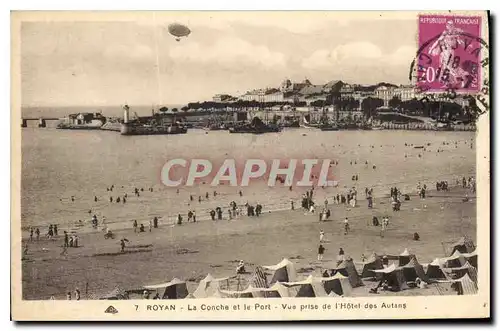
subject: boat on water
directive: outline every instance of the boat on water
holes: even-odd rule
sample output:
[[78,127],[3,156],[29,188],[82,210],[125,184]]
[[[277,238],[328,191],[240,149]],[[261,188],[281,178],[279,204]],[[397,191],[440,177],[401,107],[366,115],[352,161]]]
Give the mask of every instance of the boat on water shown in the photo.
[[445,123],[439,122],[435,124],[434,129],[434,130],[439,131],[452,131],[454,130],[450,123]]
[[213,124],[209,124],[208,126],[204,127],[205,130],[212,131],[217,131],[228,130],[228,127],[223,123],[215,124],[215,123]]
[[106,118],[100,113],[83,112],[81,113],[71,114],[64,118],[60,120],[56,127],[57,129],[78,130],[99,130],[106,122]]
[[333,124],[324,124],[319,127],[321,131],[338,131],[339,129],[339,127],[337,125]]
[[188,130],[187,126],[179,122],[167,118],[161,114],[155,114],[149,117],[139,117],[136,113],[135,119],[130,119],[129,112],[130,108],[126,105],[124,108],[124,117],[120,132],[123,135],[155,135],[178,134],[185,134]]
[[273,124],[265,124],[259,117],[254,117],[252,121],[248,123],[237,124],[229,128],[229,133],[244,133],[259,134],[275,132],[280,132],[281,128],[277,125]]

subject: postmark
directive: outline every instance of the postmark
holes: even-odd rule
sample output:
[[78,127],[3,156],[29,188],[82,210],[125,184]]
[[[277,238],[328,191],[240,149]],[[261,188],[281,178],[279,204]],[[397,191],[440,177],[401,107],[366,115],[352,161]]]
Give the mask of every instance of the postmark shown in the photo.
[[444,101],[458,102],[458,97],[462,103],[466,105],[463,110],[475,119],[489,110],[489,45],[481,36],[482,18],[478,16],[466,16],[420,15],[418,19],[418,42],[419,48],[415,57],[410,66],[410,81],[415,82],[416,92],[421,96],[419,100],[425,104],[429,102]]

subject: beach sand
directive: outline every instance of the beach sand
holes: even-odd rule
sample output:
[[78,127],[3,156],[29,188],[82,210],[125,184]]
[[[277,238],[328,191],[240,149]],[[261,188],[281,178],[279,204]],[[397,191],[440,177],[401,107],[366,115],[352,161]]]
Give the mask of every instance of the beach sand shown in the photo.
[[[419,262],[423,264],[431,262],[434,258],[446,256],[442,242],[451,242],[466,234],[476,241],[476,208],[475,197],[468,202],[461,202],[466,190],[453,186],[449,192],[429,192],[425,200],[413,195],[410,201],[404,201],[399,212],[393,212],[388,198],[376,198],[373,209],[369,210],[362,199],[356,208],[349,209],[344,205],[331,205],[332,214],[330,222],[319,222],[317,217],[301,209],[267,213],[265,203],[263,213],[260,217],[243,216],[228,222],[226,212],[222,221],[205,221],[174,226],[160,222],[159,227],[150,232],[146,223],[146,233],[135,233],[130,229],[117,230],[115,239],[104,239],[102,232],[79,234],[79,248],[68,248],[67,255],[61,255],[63,242],[63,228],[59,228],[59,237],[53,240],[42,238],[47,229],[43,229],[40,241],[29,243],[29,232],[23,231],[23,245],[28,242],[28,253],[22,263],[23,299],[64,299],[67,292],[79,288],[84,300],[92,295],[103,296],[117,286],[123,289],[138,289],[144,286],[168,281],[175,277],[187,280],[190,292],[194,291],[198,281],[210,273],[215,276],[234,276],[237,263],[240,259],[245,260],[247,271],[253,272],[255,266],[276,264],[284,258],[291,259],[296,265],[300,279],[306,278],[310,271],[333,266],[340,247],[356,261],[361,261],[361,254],[368,256],[372,253],[397,255],[407,248],[416,255]],[[372,216],[390,216],[390,225],[382,239],[379,228],[371,225]],[[444,294],[434,287],[425,290],[415,289],[400,292],[395,295],[424,295]],[[325,232],[325,256],[321,264],[316,260],[320,229]],[[372,296],[368,292],[372,284],[366,281],[364,286],[354,289],[353,296]],[[351,232],[347,235],[343,234],[342,220],[347,216],[350,220]],[[119,254],[121,237],[129,240],[126,254]],[[246,286],[251,274],[240,276],[240,290]],[[237,279],[230,281],[231,290],[237,290]],[[420,234],[420,241],[412,240],[414,231]],[[144,252],[130,253],[136,249]],[[446,294],[455,294],[447,289]]]

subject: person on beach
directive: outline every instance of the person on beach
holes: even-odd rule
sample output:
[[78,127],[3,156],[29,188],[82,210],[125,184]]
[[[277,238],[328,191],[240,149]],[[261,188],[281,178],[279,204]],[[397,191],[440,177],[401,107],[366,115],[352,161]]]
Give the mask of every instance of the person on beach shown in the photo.
[[71,300],[72,299],[71,294],[71,292],[67,292],[66,298],[67,300]]
[[348,218],[346,217],[344,221],[344,235],[347,235],[350,229],[349,224]]
[[189,210],[187,215],[188,217],[187,221],[190,222],[192,219],[193,213],[190,211]]
[[64,231],[64,243],[63,247],[68,247],[69,245],[69,237],[67,231]]
[[134,233],[138,232],[137,231],[137,229],[138,225],[137,220],[133,220],[133,225]]
[[318,248],[318,258],[317,256],[318,261],[322,261],[323,260],[323,256],[325,251],[325,249],[321,243]]
[[242,191],[240,190],[239,192],[239,196],[242,197],[243,195]]
[[128,240],[124,238],[123,237],[120,241],[120,248],[121,248],[120,252],[124,253],[125,251],[125,244],[126,246],[125,242],[128,242]]
[[320,230],[320,234],[319,239],[320,243],[322,243],[324,239],[324,231],[322,230]]
[[294,207],[294,201],[291,201],[291,210],[292,210],[296,209]]
[[153,225],[151,219],[149,222],[149,232],[152,232]]
[[245,266],[243,260],[240,260],[237,267],[236,268],[236,272],[237,274],[241,274],[245,273]]
[[53,235],[53,227],[51,223],[49,226],[49,227],[47,235],[48,239],[52,239]]
[[232,214],[231,209],[229,209],[227,210],[228,214],[228,220],[232,220]]
[[40,233],[40,232],[39,228],[36,228],[35,232],[36,236],[36,240],[39,241]]
[[94,202],[97,202],[98,200],[97,196],[94,196]]
[[207,191],[205,197],[208,201],[209,197],[209,193]]
[[345,253],[342,247],[341,249],[340,247],[339,252],[336,259],[337,266],[341,264],[344,260],[345,256]]
[[29,241],[33,241],[33,237],[34,231],[32,227],[30,227],[30,237]]
[[113,197],[110,197],[109,200],[110,203],[114,202],[113,201]]
[[181,215],[182,214],[178,214],[177,219],[177,223],[178,225],[182,225],[182,221],[183,219]]
[[158,218],[155,216],[153,219],[153,226],[154,228],[158,228]]
[[80,291],[77,287],[75,290],[75,300],[79,301],[80,299]]
[[141,223],[140,227],[139,228],[139,232],[145,232],[145,229],[144,224]]
[[381,226],[381,227],[380,235],[383,239],[387,225],[386,220],[387,219],[383,218]]

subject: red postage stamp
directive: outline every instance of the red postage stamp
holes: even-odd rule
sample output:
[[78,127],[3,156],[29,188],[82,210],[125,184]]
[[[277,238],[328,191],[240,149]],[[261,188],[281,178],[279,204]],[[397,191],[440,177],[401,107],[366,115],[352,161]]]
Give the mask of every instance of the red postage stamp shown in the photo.
[[440,92],[452,90],[467,93],[480,91],[481,81],[481,22],[481,17],[463,16],[419,15],[418,33],[419,47],[417,74],[417,86],[421,91]]

